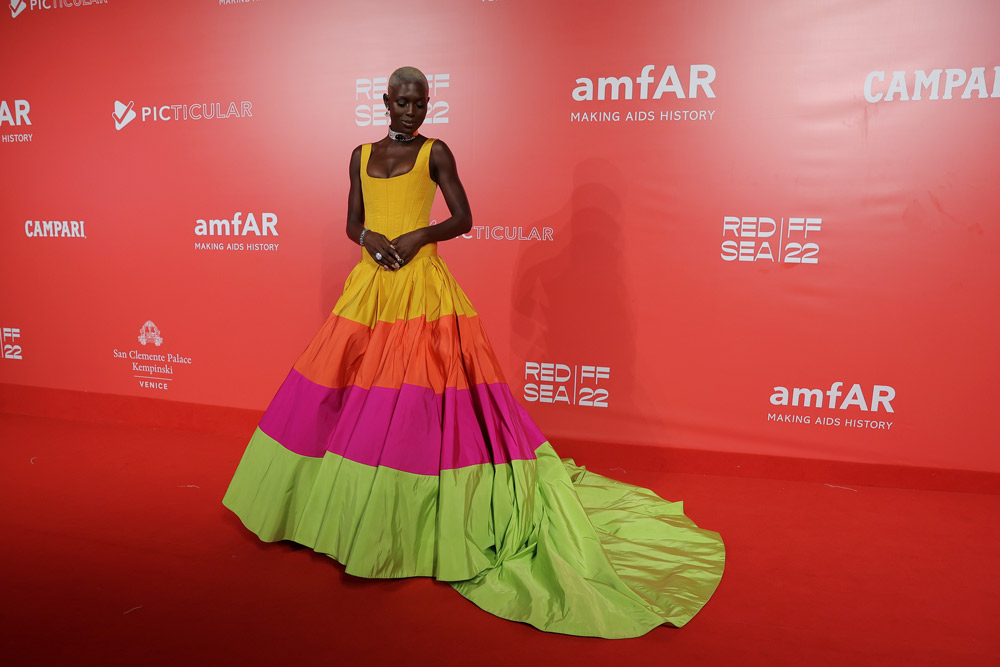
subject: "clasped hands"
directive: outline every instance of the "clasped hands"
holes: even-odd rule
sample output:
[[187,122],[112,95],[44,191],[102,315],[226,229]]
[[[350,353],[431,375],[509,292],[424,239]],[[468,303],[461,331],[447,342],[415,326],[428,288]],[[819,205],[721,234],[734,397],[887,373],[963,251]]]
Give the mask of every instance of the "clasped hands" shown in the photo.
[[393,271],[398,270],[412,259],[426,242],[422,228],[401,235],[394,239],[390,240],[380,233],[369,231],[365,234],[364,244],[365,248],[381,269]]

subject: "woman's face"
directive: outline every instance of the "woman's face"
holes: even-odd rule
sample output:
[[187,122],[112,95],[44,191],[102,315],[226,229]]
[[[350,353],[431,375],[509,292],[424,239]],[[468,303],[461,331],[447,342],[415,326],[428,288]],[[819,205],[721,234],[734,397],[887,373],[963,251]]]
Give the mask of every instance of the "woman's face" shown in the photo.
[[390,128],[398,132],[402,132],[410,135],[414,134],[423,122],[427,112],[428,94],[426,88],[418,83],[405,83],[395,88],[389,88],[388,93],[384,95],[384,100],[387,105],[390,116]]

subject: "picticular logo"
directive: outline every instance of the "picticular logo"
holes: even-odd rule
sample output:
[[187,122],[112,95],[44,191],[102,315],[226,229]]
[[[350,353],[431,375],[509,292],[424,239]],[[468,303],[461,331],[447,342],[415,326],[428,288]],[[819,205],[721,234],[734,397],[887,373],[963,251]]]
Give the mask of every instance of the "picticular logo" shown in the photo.
[[163,339],[157,326],[152,321],[148,320],[142,325],[138,339],[139,343],[145,346],[147,343],[151,343],[158,347],[163,343]]
[[15,18],[27,8],[27,3],[23,0],[10,0],[9,4],[12,18]]
[[114,104],[113,118],[115,122],[115,129],[119,131],[136,118],[137,115],[134,109],[134,101],[129,101],[127,105],[117,100]]

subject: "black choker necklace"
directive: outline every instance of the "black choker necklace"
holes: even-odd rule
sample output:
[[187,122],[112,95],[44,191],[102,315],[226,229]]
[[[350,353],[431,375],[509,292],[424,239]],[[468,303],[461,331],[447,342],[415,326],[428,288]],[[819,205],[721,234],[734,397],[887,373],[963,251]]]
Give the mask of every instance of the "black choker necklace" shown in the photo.
[[395,131],[389,128],[388,133],[389,138],[395,141],[406,142],[411,141],[416,138],[416,132],[412,135],[407,134]]

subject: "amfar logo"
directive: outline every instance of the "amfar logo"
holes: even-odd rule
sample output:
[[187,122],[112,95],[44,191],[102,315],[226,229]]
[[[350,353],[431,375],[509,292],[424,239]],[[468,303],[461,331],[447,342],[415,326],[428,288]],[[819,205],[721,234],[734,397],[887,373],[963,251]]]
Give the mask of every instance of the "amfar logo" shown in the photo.
[[[837,410],[846,410],[852,407],[864,412],[878,412],[881,407],[887,413],[894,413],[891,402],[896,396],[896,391],[892,386],[873,384],[869,398],[860,384],[855,383],[845,394],[842,390],[844,383],[836,380],[827,391],[816,388],[789,388],[782,386],[774,386],[770,401],[771,405]],[[795,424],[810,424],[823,427],[832,427],[857,428],[890,431],[894,422],[885,420],[867,419],[851,416],[830,416],[829,413],[816,415],[784,413],[767,413],[767,422]]]
[[14,101],[14,113],[11,112],[10,106],[6,100],[0,100],[0,125],[6,123],[12,126],[32,125],[28,115],[30,111],[30,105],[27,100],[19,99]]
[[[928,73],[924,70],[915,70],[910,78],[910,72],[901,70],[892,72],[888,87],[881,91],[886,75],[886,71],[873,71],[868,74],[864,83],[864,95],[867,102],[895,101],[897,94],[899,101],[921,101],[924,92],[928,93],[926,100],[953,99],[953,91],[965,85],[960,99],[971,99],[974,92],[978,99],[1000,98],[1000,65],[992,68],[992,92],[987,94],[986,67],[975,67],[967,71],[960,68],[934,69]],[[943,95],[938,96],[943,76]]]
[[[234,117],[240,118],[252,117],[252,102],[244,100],[238,103],[234,101],[229,102],[227,107],[223,108],[223,103],[218,102],[187,104],[178,104],[141,107],[141,122],[146,122],[151,118],[153,122],[223,119]],[[116,130],[120,131],[137,117],[134,107],[134,101],[130,100],[127,104],[115,99],[113,114]]]
[[[276,227],[278,220],[276,214],[269,212],[261,212],[259,225],[257,218],[253,212],[246,213],[246,220],[242,219],[243,213],[238,211],[229,219],[198,219],[195,224],[194,232],[197,237],[216,237],[279,236]],[[223,238],[218,241],[207,239],[198,239],[194,245],[196,250],[220,251],[275,252],[279,250],[280,243],[254,243],[247,239],[237,240]]]
[[[13,100],[13,112],[9,103],[5,100],[0,100],[0,129],[6,124],[12,127],[32,126],[29,116],[30,106],[29,101],[22,99]],[[4,143],[11,143],[30,142],[33,135],[30,133],[18,133],[16,134],[4,134],[0,135],[0,140]]]
[[883,385],[873,385],[870,400],[866,397],[865,391],[860,384],[855,383],[847,393],[842,392],[843,382],[835,381],[825,393],[822,389],[799,388],[789,389],[783,386],[775,386],[769,402],[773,405],[784,406],[795,406],[823,408],[825,402],[827,408],[845,410],[849,407],[856,407],[863,411],[879,412],[880,405],[887,413],[894,413],[891,403],[896,395],[894,387]]
[[274,213],[266,212],[261,213],[261,222],[259,226],[253,212],[248,213],[245,221],[242,220],[242,212],[236,212],[231,220],[225,219],[197,219],[195,227],[195,234],[201,236],[246,236],[250,234],[257,236],[279,235],[276,229],[277,217]]
[[[596,82],[587,76],[575,79],[576,86],[571,93],[572,99],[577,102],[605,101],[660,100],[666,94],[671,100],[694,99],[700,96],[712,99],[717,97],[710,84],[716,79],[716,70],[712,65],[704,64],[691,65],[688,72],[687,81],[683,84],[674,64],[666,66],[655,88],[650,96],[651,85],[658,80],[652,74],[657,66],[649,64],[642,67],[640,74],[634,78],[627,76],[598,77]],[[570,123],[610,122],[619,123],[670,121],[713,121],[716,109],[635,109],[630,107],[623,109],[607,109],[570,112]]]
[[[596,85],[591,78],[582,77],[576,79],[577,87],[572,90],[572,98],[576,101],[611,100],[633,100],[636,85],[639,91],[638,99],[643,100],[650,99],[649,93],[650,85],[656,80],[651,74],[655,69],[656,65],[648,64],[643,67],[640,74],[634,80],[628,76],[611,77],[598,77]],[[704,64],[690,66],[687,83],[687,95],[674,65],[669,65],[665,68],[651,99],[658,100],[666,94],[672,94],[676,99],[697,98],[700,90],[708,99],[717,97],[710,84],[716,79],[716,71],[713,66]]]

